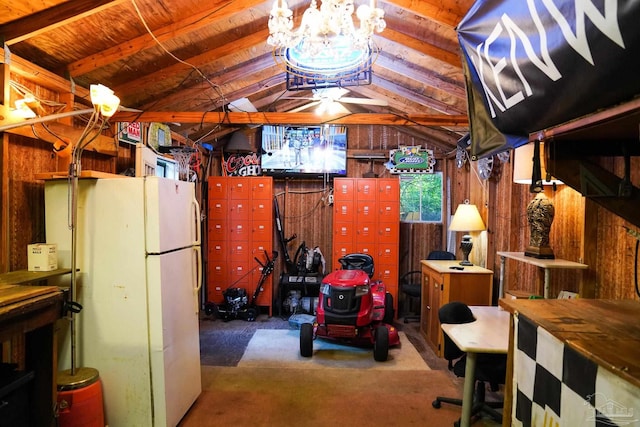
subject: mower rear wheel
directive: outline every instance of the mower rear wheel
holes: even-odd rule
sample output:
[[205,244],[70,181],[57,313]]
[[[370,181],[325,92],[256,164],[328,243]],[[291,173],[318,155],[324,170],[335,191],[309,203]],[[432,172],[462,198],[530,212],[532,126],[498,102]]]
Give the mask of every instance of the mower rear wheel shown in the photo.
[[310,323],[303,323],[300,328],[300,353],[302,357],[311,357],[313,353],[313,325]]
[[386,361],[388,359],[389,343],[389,332],[386,326],[379,326],[375,329],[374,350],[373,348],[374,356],[374,360],[380,362]]

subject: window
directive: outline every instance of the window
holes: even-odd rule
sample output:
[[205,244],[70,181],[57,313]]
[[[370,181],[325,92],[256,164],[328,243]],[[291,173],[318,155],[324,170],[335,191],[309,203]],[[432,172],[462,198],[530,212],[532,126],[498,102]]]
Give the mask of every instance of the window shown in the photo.
[[442,222],[443,177],[441,172],[437,172],[432,174],[400,174],[400,201],[401,221],[410,222]]

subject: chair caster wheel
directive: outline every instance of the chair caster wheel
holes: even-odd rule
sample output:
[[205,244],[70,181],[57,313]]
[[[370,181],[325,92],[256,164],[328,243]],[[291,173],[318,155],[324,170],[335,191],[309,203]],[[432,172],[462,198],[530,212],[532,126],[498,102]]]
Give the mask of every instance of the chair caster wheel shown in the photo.
[[441,406],[441,402],[439,400],[435,400],[432,402],[432,406],[437,409],[439,409]]

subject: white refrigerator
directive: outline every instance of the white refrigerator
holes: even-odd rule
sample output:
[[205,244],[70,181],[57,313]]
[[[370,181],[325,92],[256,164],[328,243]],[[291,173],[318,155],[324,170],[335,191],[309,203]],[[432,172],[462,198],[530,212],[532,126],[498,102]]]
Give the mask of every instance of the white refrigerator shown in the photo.
[[[200,214],[193,183],[156,177],[80,179],[78,196],[77,251],[76,265],[78,269],[76,299],[84,308],[75,317],[77,326],[76,367],[90,367],[98,370],[102,383],[105,412],[105,423],[111,427],[130,426],[176,426],[201,392],[198,310],[198,295],[202,277],[200,242]],[[71,235],[68,217],[69,194],[67,180],[53,180],[45,182],[46,241],[58,244],[59,265],[69,268],[71,264]],[[59,342],[59,370],[70,369],[70,339],[67,327],[61,326]]]

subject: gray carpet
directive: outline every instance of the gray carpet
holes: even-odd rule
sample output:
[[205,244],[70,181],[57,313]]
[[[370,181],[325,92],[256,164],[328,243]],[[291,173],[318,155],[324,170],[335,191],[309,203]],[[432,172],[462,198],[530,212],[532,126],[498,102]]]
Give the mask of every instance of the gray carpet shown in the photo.
[[388,358],[384,363],[376,362],[373,357],[372,347],[359,347],[347,345],[342,342],[317,338],[313,343],[313,357],[301,357],[299,350],[299,330],[295,329],[285,330],[275,330],[257,329],[254,334],[238,365],[240,367],[258,367],[288,369],[286,368],[307,369],[338,369],[345,368],[375,370],[410,370],[417,371],[430,369],[413,346],[407,339],[404,333],[400,332],[400,345],[390,347]]

